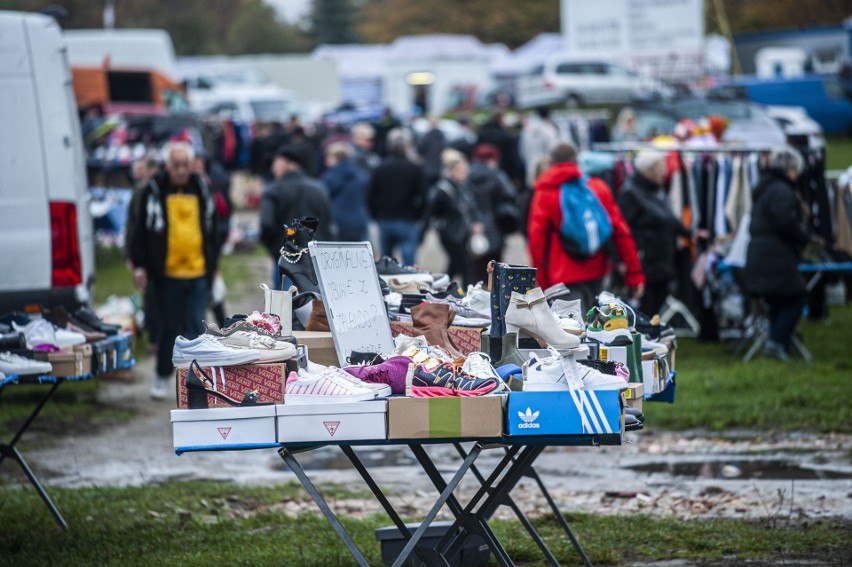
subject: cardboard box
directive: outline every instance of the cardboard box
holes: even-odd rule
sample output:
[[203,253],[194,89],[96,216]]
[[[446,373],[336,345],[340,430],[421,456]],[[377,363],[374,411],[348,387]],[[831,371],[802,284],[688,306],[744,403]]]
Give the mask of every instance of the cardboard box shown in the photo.
[[278,442],[282,443],[291,442],[322,442],[347,440],[385,440],[387,436],[387,400],[383,400],[325,404],[308,404],[276,405]]
[[81,347],[88,347],[81,350],[70,350],[54,352],[35,351],[33,359],[50,362],[52,366],[52,370],[48,375],[59,377],[75,377],[86,376],[92,373],[92,351],[90,345],[78,345]]
[[[481,339],[480,335],[483,330],[483,327],[472,327],[450,326],[448,330],[448,334],[461,353],[465,355],[477,351],[481,350]],[[415,334],[412,323],[396,321],[391,321],[390,324],[392,336],[395,337],[401,334],[408,336],[415,336]]]
[[620,435],[622,431],[622,413],[621,390],[599,390],[595,391],[575,390],[569,391],[535,392],[509,392],[508,397],[506,428],[507,435],[514,436],[545,435],[601,434],[611,434]]
[[120,333],[117,335],[109,337],[106,339],[114,344],[115,348],[112,354],[112,368],[115,370],[128,368],[134,364],[132,348],[132,335],[125,333]]
[[599,360],[606,361],[614,361],[621,362],[626,365],[628,364],[627,353],[627,347],[623,346],[607,346],[601,345],[599,348]]
[[[248,391],[256,390],[260,393],[259,402],[283,403],[284,399],[286,376],[295,367],[282,363],[273,363],[269,364],[257,364],[212,368],[206,367],[202,369],[215,381],[216,390],[238,401],[242,401]],[[177,399],[178,407],[182,409],[187,408],[186,376],[189,369],[179,367],[176,371],[177,379]],[[208,403],[211,408],[232,407],[226,402],[212,395],[208,395]]]
[[452,397],[432,398],[388,397],[388,439],[455,438],[494,438],[501,437],[503,433],[503,411],[506,399],[506,395],[487,395],[475,397]]
[[276,443],[275,406],[264,406],[202,409],[192,410],[171,410],[171,416],[174,447],[223,447],[246,446]]
[[333,338],[331,332],[303,331],[293,331],[294,336],[300,345],[307,347],[307,355],[309,360],[319,364],[336,366],[340,365],[337,355]]
[[655,394],[661,392],[665,387],[665,376],[662,375],[660,362],[656,359],[642,362],[642,374],[644,386],[644,391],[651,394]]
[[642,412],[644,397],[644,383],[629,383],[623,393],[626,406],[634,408]]

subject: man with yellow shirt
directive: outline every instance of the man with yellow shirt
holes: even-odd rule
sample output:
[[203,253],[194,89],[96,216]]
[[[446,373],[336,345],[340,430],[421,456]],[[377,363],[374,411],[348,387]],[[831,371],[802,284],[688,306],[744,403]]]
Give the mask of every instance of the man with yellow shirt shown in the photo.
[[191,339],[204,332],[204,320],[210,286],[217,267],[216,226],[215,207],[211,192],[203,179],[190,171],[195,156],[192,146],[183,142],[171,142],[166,149],[165,171],[152,178],[140,196],[131,256],[136,285],[143,289],[149,280],[155,282],[161,322],[160,337],[157,352],[156,376],[150,395],[155,399],[164,399],[174,376],[172,356],[175,339],[179,334]]

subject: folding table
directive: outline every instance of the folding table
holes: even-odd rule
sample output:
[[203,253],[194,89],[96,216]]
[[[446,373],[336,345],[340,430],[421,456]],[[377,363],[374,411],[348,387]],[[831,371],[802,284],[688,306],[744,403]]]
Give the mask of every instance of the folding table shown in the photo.
[[[511,497],[510,492],[525,475],[533,478],[542,490],[551,508],[582,559],[589,566],[589,560],[558,508],[533,468],[534,461],[548,446],[588,446],[621,445],[621,433],[549,436],[508,436],[484,439],[433,439],[348,441],[254,445],[239,447],[182,447],[175,450],[178,454],[197,451],[248,449],[277,446],[279,454],[294,473],[358,564],[365,567],[369,564],[299,463],[296,454],[325,446],[339,446],[407,542],[393,566],[399,567],[413,554],[425,565],[450,565],[467,537],[474,534],[482,537],[501,566],[515,565],[487,522],[502,504],[511,508],[551,565],[559,564],[540,536]],[[439,494],[417,529],[412,534],[354,451],[355,446],[393,446],[409,446],[416,459]],[[424,446],[434,444],[453,444],[462,459],[449,481],[445,481]],[[445,503],[456,519],[434,550],[418,546],[427,529]],[[485,449],[503,449],[504,455],[492,472],[486,477],[473,464]],[[454,495],[454,491],[466,475],[473,473],[481,486],[465,507]],[[473,442],[472,449],[466,450],[460,445],[464,442]]]
[[67,523],[45,490],[35,473],[31,470],[23,456],[17,448],[17,444],[46,404],[53,396],[59,387],[66,381],[83,381],[91,378],[93,374],[83,376],[69,377],[39,376],[8,376],[0,382],[0,395],[9,386],[17,384],[49,384],[50,388],[45,395],[41,398],[32,411],[8,443],[0,441],[0,466],[7,457],[18,463],[22,470],[47,506],[56,520],[63,529],[67,529]]

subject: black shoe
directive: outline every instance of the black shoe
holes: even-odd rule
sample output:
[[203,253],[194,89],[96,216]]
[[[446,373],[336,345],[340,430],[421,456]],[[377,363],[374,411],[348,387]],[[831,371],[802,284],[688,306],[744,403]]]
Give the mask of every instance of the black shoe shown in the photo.
[[11,331],[13,332],[0,333],[0,351],[6,351],[16,349],[26,349],[26,340],[23,333],[16,331]]
[[102,321],[92,310],[87,307],[80,307],[74,312],[73,316],[69,318],[72,323],[76,321],[82,323],[81,327],[85,329],[88,328],[94,331],[103,333],[109,336],[113,335],[117,335],[121,328],[119,325],[109,324]]
[[643,421],[642,422],[634,416],[627,413],[624,415],[625,431],[636,431],[644,429]]
[[431,275],[409,266],[404,266],[396,259],[389,256],[382,256],[376,263],[376,269],[379,276],[384,276],[412,275],[416,274]]
[[347,357],[347,362],[351,365],[361,365],[370,366],[383,363],[386,359],[377,353],[352,351],[349,357]]
[[442,292],[431,292],[432,296],[437,299],[443,299],[450,296],[458,299],[462,299],[465,297],[465,293],[461,286],[455,281],[452,281],[448,286],[446,290]]
[[284,224],[285,242],[281,249],[278,265],[280,275],[290,278],[301,293],[310,292],[320,294],[318,281],[308,249],[308,242],[315,240],[315,232],[319,223],[318,219],[311,217],[305,217],[293,221],[290,226]]
[[613,375],[617,375],[616,368],[616,362],[586,359],[578,359],[577,362],[585,366],[595,369],[604,374]]
[[639,410],[635,408],[629,407],[624,407],[624,411],[626,415],[631,415],[637,419],[644,424],[645,418],[643,413]]

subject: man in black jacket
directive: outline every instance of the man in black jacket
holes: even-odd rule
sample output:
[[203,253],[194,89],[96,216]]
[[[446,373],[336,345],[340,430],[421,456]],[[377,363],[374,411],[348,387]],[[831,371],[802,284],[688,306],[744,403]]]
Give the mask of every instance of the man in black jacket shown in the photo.
[[379,226],[382,255],[393,256],[394,247],[399,246],[403,263],[408,266],[414,264],[419,240],[419,230],[418,223],[421,219],[424,202],[424,189],[421,167],[414,163],[407,157],[410,141],[408,133],[400,129],[393,129],[388,134],[386,143],[388,155],[374,171],[371,182],[368,203],[373,218],[377,220]]
[[295,219],[314,217],[318,219],[319,223],[315,236],[320,241],[333,239],[329,194],[327,187],[320,181],[305,173],[308,166],[306,156],[298,146],[286,145],[278,150],[271,166],[273,181],[267,185],[262,196],[260,207],[260,238],[273,259],[273,282],[276,289],[280,289],[280,278],[277,264],[285,238],[283,225],[289,224]]
[[156,376],[150,397],[164,400],[173,376],[172,353],[177,335],[192,339],[204,332],[204,320],[210,286],[217,269],[216,219],[213,198],[205,180],[190,171],[195,157],[192,146],[183,142],[173,142],[166,149],[165,171],[153,177],[141,192],[134,228],[131,255],[135,284],[143,290],[150,281],[154,283],[160,312],[160,333],[157,353]]

